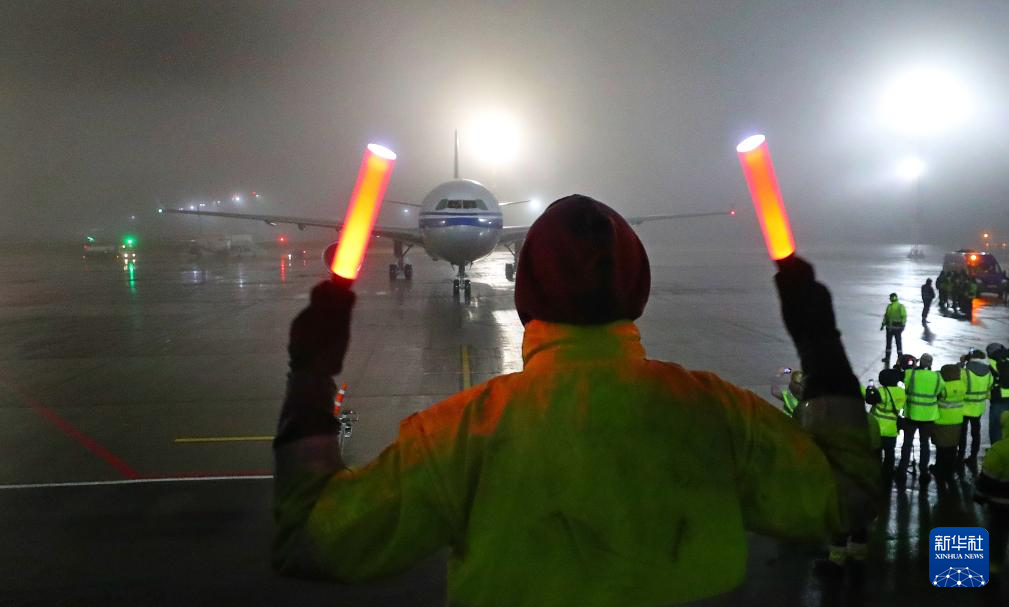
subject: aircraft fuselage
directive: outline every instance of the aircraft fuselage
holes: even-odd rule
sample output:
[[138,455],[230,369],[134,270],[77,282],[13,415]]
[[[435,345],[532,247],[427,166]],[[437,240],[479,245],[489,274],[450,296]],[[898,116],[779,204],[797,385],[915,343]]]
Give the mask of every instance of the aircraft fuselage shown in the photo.
[[443,183],[434,188],[423,200],[419,216],[419,226],[424,248],[433,258],[447,261],[455,266],[464,266],[491,253],[498,243],[503,225],[502,214],[496,197],[487,188],[475,181],[459,179]]

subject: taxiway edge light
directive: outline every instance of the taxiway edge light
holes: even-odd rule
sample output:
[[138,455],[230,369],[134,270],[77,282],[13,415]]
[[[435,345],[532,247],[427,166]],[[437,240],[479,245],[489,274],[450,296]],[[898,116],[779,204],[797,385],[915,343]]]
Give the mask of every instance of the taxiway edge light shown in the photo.
[[754,135],[743,140],[736,148],[741,167],[748,186],[770,258],[776,262],[794,253],[796,248],[784,203],[780,191],[766,139],[763,135]]
[[396,154],[386,147],[375,144],[369,144],[366,149],[351,197],[344,223],[339,236],[339,243],[330,268],[333,274],[348,280],[356,279],[366,251],[396,159]]

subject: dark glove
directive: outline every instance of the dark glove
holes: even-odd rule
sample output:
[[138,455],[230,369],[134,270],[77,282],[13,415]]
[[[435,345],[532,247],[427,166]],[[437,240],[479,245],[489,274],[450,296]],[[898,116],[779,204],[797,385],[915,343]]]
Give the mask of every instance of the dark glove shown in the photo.
[[807,379],[803,397],[809,399],[828,394],[861,398],[860,389],[844,350],[836,324],[830,293],[824,285],[816,281],[813,267],[803,259],[793,255],[778,261],[779,272],[775,276],[775,283],[779,293],[783,320],[797,350]]
[[333,402],[336,390],[332,376],[340,372],[349,342],[351,312],[356,298],[348,281],[331,280],[320,283],[313,288],[309,305],[296,316],[291,325],[289,346],[290,366],[286,395],[281,412],[274,447],[279,446],[291,441],[310,436],[333,434],[339,431],[339,422],[333,417]]
[[310,304],[296,316],[291,325],[289,347],[290,367],[292,371],[308,370],[322,375],[331,376],[340,372],[349,342],[351,314],[356,298],[346,281],[329,280],[318,283],[311,292]]

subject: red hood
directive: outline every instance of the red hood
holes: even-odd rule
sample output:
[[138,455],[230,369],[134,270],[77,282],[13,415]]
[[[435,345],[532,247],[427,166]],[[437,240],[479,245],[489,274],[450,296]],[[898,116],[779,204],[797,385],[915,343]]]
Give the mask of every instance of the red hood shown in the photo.
[[573,195],[555,201],[530,228],[520,254],[515,291],[516,308],[523,324],[533,320],[579,325],[608,323],[618,320],[634,320],[642,315],[650,289],[650,266],[643,246],[630,225],[614,210],[602,203],[583,195]]

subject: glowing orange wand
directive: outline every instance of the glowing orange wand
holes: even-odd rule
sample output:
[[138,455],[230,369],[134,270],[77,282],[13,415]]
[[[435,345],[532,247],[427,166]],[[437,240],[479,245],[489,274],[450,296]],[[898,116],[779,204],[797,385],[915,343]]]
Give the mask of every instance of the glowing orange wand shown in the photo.
[[396,154],[387,148],[376,144],[369,144],[364,155],[348,208],[344,224],[339,237],[339,243],[330,268],[333,274],[349,281],[355,280],[359,272],[396,158]]
[[796,248],[785,207],[775,174],[771,157],[765,137],[759,134],[747,138],[737,145],[736,149],[762,231],[770,258],[775,261],[779,261],[793,254]]

